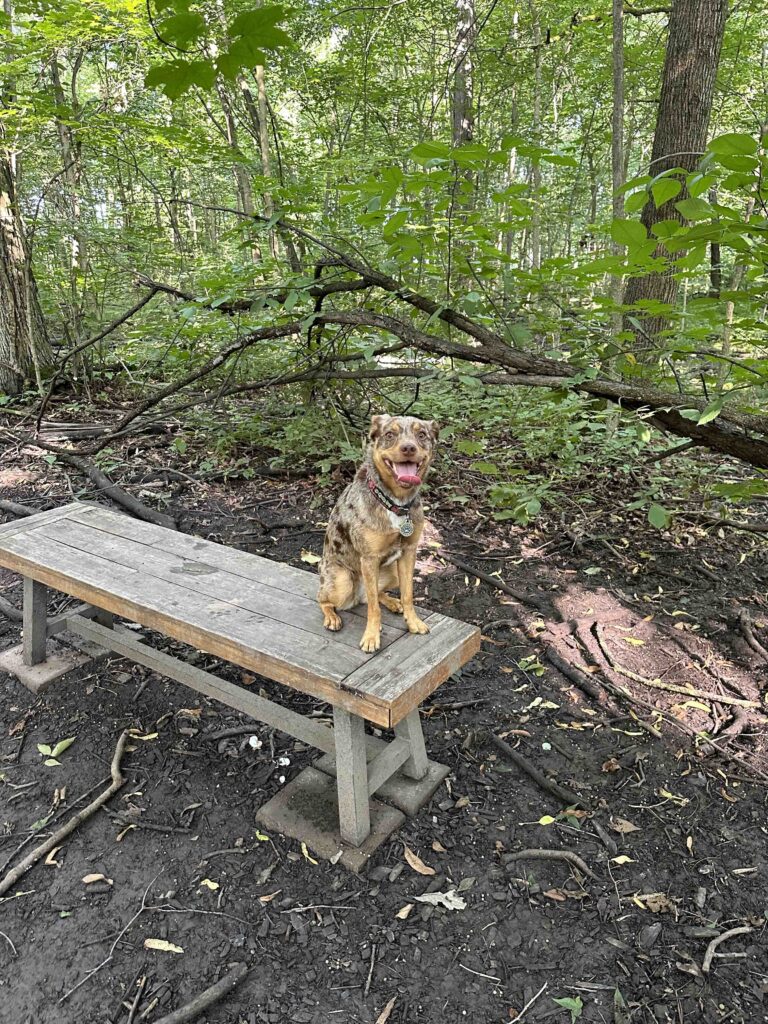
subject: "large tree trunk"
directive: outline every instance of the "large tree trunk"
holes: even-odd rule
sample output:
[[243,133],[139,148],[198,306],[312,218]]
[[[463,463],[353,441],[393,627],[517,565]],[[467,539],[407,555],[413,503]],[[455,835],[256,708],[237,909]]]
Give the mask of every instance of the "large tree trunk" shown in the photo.
[[[614,218],[624,218],[624,196],[621,190],[624,180],[624,0],[612,0],[612,46],[613,68],[612,121],[611,165],[612,169],[612,214]],[[623,294],[623,281],[619,275],[614,275],[611,280],[611,297],[617,306],[621,303]],[[615,337],[622,326],[620,311],[612,315],[612,329]],[[622,248],[614,243],[614,252],[619,254]]]
[[42,369],[51,363],[52,356],[38,299],[37,290],[29,259],[22,219],[16,200],[14,171],[11,155],[3,147],[3,139],[0,135],[0,393],[17,394],[33,371],[39,387],[42,383]]
[[456,0],[457,31],[455,47],[453,53],[454,71],[452,89],[451,113],[453,146],[458,147],[472,141],[474,133],[474,122],[472,88],[473,67],[472,62],[472,51],[476,36],[476,21],[474,0]]
[[[677,166],[689,171],[695,169],[706,147],[714,88],[727,15],[727,0],[674,0],[669,21],[668,40],[662,79],[659,108],[649,171],[653,176]],[[676,298],[678,286],[672,261],[666,272],[630,279],[624,297],[625,305],[634,305],[645,299],[672,305]],[[641,217],[643,225],[650,231],[659,221],[669,219],[684,220],[674,205],[686,196],[684,190],[678,196],[657,208],[652,198],[648,200]],[[641,329],[638,333],[638,350],[653,348],[660,333],[667,325],[668,319],[662,312],[640,317]],[[659,245],[656,255],[668,255],[664,245]]]

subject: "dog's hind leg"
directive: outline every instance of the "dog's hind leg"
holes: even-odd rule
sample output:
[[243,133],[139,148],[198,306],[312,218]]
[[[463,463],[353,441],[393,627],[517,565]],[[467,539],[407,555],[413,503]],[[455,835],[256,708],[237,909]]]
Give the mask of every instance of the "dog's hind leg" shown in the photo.
[[337,610],[353,607],[356,588],[352,573],[344,567],[336,565],[331,567],[322,567],[320,577],[320,587],[318,595],[318,602],[323,613],[323,624],[326,629],[337,631],[342,628],[342,621]]
[[380,570],[379,585],[379,601],[381,605],[391,612],[398,614],[402,613],[402,604],[400,600],[385,592],[388,590],[397,588],[398,584],[398,579],[396,562],[384,567]]

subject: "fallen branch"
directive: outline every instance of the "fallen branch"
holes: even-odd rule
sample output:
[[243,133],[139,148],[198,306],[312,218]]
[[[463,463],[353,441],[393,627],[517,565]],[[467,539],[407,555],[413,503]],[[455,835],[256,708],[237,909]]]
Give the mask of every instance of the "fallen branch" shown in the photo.
[[36,510],[34,509],[30,510],[25,506],[9,500],[4,499],[0,501],[0,510],[5,511],[19,517],[26,517],[32,515]]
[[248,973],[249,967],[244,963],[239,963],[216,983],[203,991],[188,1004],[156,1020],[153,1024],[184,1024],[193,1020],[225,996],[244,980]]
[[518,860],[529,859],[552,860],[563,860],[574,866],[586,876],[596,880],[596,876],[584,861],[575,853],[571,851],[548,849],[525,849],[516,853],[507,855],[503,858],[505,866]]
[[7,600],[0,596],[0,614],[2,614],[12,622],[23,622],[23,612]]
[[706,973],[710,970],[715,952],[718,946],[723,942],[738,935],[751,933],[754,930],[748,926],[740,926],[722,933],[711,941],[706,950],[702,965],[702,972]]
[[137,517],[153,524],[175,530],[178,528],[176,522],[172,517],[149,508],[114,482],[95,466],[79,456],[37,439],[34,442],[35,446],[54,453],[58,459],[73,466],[90,479],[102,493]]
[[35,848],[15,867],[10,870],[0,882],[0,897],[10,889],[41,859],[46,856],[55,847],[59,845],[78,827],[89,818],[113,796],[125,784],[125,779],[121,772],[121,762],[129,736],[125,730],[121,735],[116,746],[111,765],[112,784],[105,791],[53,833],[47,840]]
[[577,806],[588,809],[586,802],[578,795],[546,777],[525,758],[499,737],[490,732],[489,737],[492,743],[510,760],[544,790],[554,796],[567,806]]
[[746,641],[750,647],[764,662],[768,663],[768,652],[757,639],[754,634],[751,620],[746,611],[742,610],[739,615],[738,621],[740,630]]

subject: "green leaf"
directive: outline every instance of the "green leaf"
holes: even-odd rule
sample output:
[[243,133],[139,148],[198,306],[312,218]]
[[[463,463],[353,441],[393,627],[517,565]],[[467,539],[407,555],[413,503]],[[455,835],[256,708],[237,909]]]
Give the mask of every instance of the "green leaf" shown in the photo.
[[445,160],[449,158],[450,153],[450,149],[446,144],[431,142],[422,142],[410,150],[408,155],[413,159],[419,162],[427,162],[433,160]]
[[756,154],[758,147],[756,139],[752,136],[744,133],[728,133],[712,139],[708,147],[709,151],[719,155],[744,154]]
[[703,199],[697,198],[688,198],[675,204],[675,208],[687,219],[693,221],[703,220],[711,218],[715,213],[711,205]]
[[677,180],[669,178],[664,178],[654,183],[651,187],[651,191],[656,207],[659,208],[665,203],[674,198],[679,194],[682,188],[681,182]]
[[611,225],[611,237],[615,243],[626,245],[631,248],[636,247],[647,241],[647,233],[645,228],[640,222],[619,218],[614,218]]
[[204,34],[206,27],[205,19],[199,14],[188,11],[182,11],[161,22],[158,28],[159,35],[166,40],[172,40],[178,47],[187,47],[189,43],[199,38]]
[[462,440],[455,443],[454,448],[464,454],[471,456],[480,454],[484,449],[484,444],[480,442],[469,440]]
[[625,201],[624,208],[627,213],[636,213],[643,209],[647,201],[647,193],[644,189],[630,194]]
[[499,469],[497,465],[493,463],[485,461],[477,461],[470,464],[470,469],[481,473],[487,475],[495,476],[499,475]]
[[723,404],[722,400],[717,400],[707,406],[698,419],[698,425],[703,425],[708,423],[717,418],[722,410]]
[[216,72],[212,62],[204,60],[190,61],[177,59],[165,63],[152,66],[145,77],[145,85],[149,88],[161,88],[163,93],[172,100],[177,99],[187,91],[195,86],[207,90],[212,88],[215,82]]
[[572,1023],[581,1017],[583,1009],[583,1003],[580,997],[570,998],[572,997],[565,997],[561,998],[553,998],[553,1001],[558,1005],[570,1011]]
[[669,512],[660,505],[653,503],[648,510],[648,520],[651,525],[659,529],[666,528],[669,524],[671,518]]
[[46,744],[42,744],[38,743],[37,746],[38,751],[43,755],[48,756],[52,755],[52,748]]
[[268,49],[292,45],[292,40],[284,30],[277,27],[277,23],[283,20],[286,15],[285,9],[280,5],[270,5],[246,11],[238,15],[229,26],[229,34],[234,37],[238,36],[250,39],[259,47]]
[[76,737],[72,737],[58,742],[50,753],[53,758],[58,757],[72,745],[75,741]]
[[56,759],[51,757],[45,760],[44,763],[45,766],[59,766],[61,762]]

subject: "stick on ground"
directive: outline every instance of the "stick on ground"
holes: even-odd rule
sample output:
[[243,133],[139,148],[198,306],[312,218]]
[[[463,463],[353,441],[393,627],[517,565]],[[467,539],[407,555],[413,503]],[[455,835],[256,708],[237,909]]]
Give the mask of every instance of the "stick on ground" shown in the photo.
[[740,926],[722,933],[711,941],[707,947],[702,965],[702,971],[705,973],[710,970],[713,958],[718,945],[728,939],[738,935],[750,933],[753,929],[749,926]]
[[527,849],[508,855],[504,858],[505,866],[518,860],[529,859],[554,860],[564,860],[571,864],[588,877],[595,879],[595,875],[584,861],[574,852],[565,850],[547,849]]
[[562,802],[567,806],[579,806],[586,809],[588,805],[580,796],[546,777],[525,758],[499,737],[491,733],[490,737],[491,741],[503,754],[530,777],[539,786]]
[[248,974],[248,966],[244,963],[239,963],[216,983],[203,991],[188,1004],[157,1020],[154,1024],[184,1024],[193,1020],[235,988]]
[[72,817],[43,843],[35,848],[15,867],[10,870],[0,882],[0,897],[15,885],[24,874],[56,846],[61,844],[76,828],[90,817],[102,806],[124,785],[125,779],[120,770],[120,765],[128,738],[128,732],[124,730],[119,739],[113,757],[111,767],[112,783],[107,789],[82,810]]

